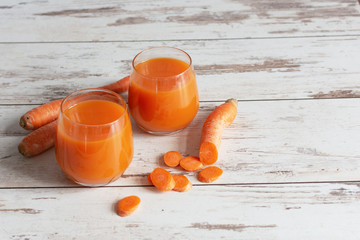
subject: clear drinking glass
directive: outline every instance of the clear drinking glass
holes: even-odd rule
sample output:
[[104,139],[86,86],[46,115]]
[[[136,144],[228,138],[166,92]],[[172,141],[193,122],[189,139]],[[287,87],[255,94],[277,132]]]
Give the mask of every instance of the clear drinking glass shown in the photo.
[[57,124],[57,136],[55,144],[55,150],[57,162],[66,175],[76,183],[87,186],[100,186],[105,185],[119,178],[131,163],[133,155],[133,140],[131,124],[126,104],[122,98],[112,91],[101,89],[85,89],[73,93],[66,97],[62,102],[59,116]]
[[130,76],[129,101],[128,103],[130,112],[137,125],[145,131],[154,134],[168,134],[178,132],[187,126],[193,119],[197,113],[199,106],[199,98],[195,74],[192,63],[191,57],[185,52],[179,49],[170,47],[155,47],[143,51],[136,55],[132,63],[132,71]]

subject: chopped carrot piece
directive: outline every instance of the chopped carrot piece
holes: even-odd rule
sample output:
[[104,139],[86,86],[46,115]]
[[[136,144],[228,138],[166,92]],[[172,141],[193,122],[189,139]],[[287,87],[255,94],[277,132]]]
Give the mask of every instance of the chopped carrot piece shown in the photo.
[[153,183],[151,179],[151,174],[149,174],[147,178],[149,183],[152,185],[153,185]]
[[174,191],[183,192],[189,191],[192,187],[192,183],[190,182],[186,176],[180,175],[173,175],[175,182],[176,183],[174,188],[173,189]]
[[31,157],[39,154],[50,148],[54,145],[56,136],[57,121],[56,120],[43,126],[37,129],[25,136],[18,146],[18,149],[21,154],[27,157]]
[[200,155],[200,160],[204,165],[208,165],[212,164],[216,162],[218,158],[218,153],[224,128],[230,125],[234,120],[236,116],[237,112],[237,108],[238,102],[234,99],[229,99],[223,104],[215,108],[209,115],[205,121],[202,129],[200,145],[200,150],[199,157]]
[[119,201],[118,205],[117,212],[119,216],[124,217],[131,215],[138,207],[141,201],[140,198],[134,195],[123,198]]
[[[30,110],[23,115],[20,119],[19,123],[22,128],[29,130],[33,130],[38,128],[57,119],[60,111],[60,106],[63,99],[58,99],[45,104],[39,106]],[[113,83],[100,87],[101,88],[113,91],[119,93],[128,91],[129,85],[129,76],[127,76]]]
[[171,174],[166,170],[162,168],[155,168],[150,175],[151,181],[155,187],[161,191],[168,191],[172,190],[175,186],[175,182]]
[[213,182],[219,178],[222,175],[223,171],[223,170],[215,166],[210,166],[200,171],[198,175],[198,180],[205,183],[209,183]]
[[180,166],[187,171],[192,171],[190,172],[197,171],[203,168],[203,165],[198,157],[193,156],[189,156],[184,158],[180,161]]
[[180,161],[183,157],[182,156],[179,152],[175,151],[168,151],[164,156],[164,162],[167,166],[171,167],[175,167],[179,165]]

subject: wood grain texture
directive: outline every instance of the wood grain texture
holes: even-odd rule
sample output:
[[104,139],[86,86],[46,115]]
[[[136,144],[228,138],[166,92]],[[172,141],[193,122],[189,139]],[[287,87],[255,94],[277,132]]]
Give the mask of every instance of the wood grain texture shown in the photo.
[[2,1],[0,8],[0,32],[7,33],[0,36],[0,42],[44,42],[79,41],[117,41],[150,40],[197,39],[246,38],[255,38],[293,36],[326,36],[350,34],[360,34],[359,18],[360,14],[360,8],[356,0],[315,0],[296,1],[292,0],[270,1],[235,0],[225,1],[220,0],[200,1],[166,1],[162,0],[150,1],[143,0],[131,1],[85,1],[79,2],[72,0],[60,1],[52,0],[50,1]]
[[360,97],[360,69],[358,65],[360,58],[359,37],[336,37],[334,38],[277,39],[260,39],[209,41],[180,41],[113,43],[26,44],[0,45],[2,55],[0,67],[0,83],[1,89],[0,104],[40,104],[55,99],[62,98],[73,91],[84,88],[101,86],[117,80],[130,73],[131,69],[131,60],[141,50],[154,46],[168,45],[180,48],[188,52],[192,57],[197,76],[198,87],[201,101],[223,101],[232,96],[240,100],[298,99],[311,98],[335,98]]
[[[360,180],[358,172],[360,155],[360,148],[356,147],[360,139],[360,124],[358,120],[360,116],[360,99],[326,99],[282,101],[261,101],[239,102],[238,114],[233,124],[224,131],[218,163],[214,164],[224,169],[224,175],[216,182],[220,184],[247,183],[278,183],[295,182],[352,181]],[[18,126],[14,125],[20,114],[27,107],[21,106],[0,106],[1,112],[7,113],[7,118],[0,118],[0,187],[33,187],[74,186],[62,173],[56,162],[53,148],[41,155],[27,160],[17,152],[17,145],[25,132]],[[133,124],[134,136],[134,155],[133,162],[122,178],[111,184],[113,186],[148,185],[147,176],[155,167],[166,167],[162,160],[162,155],[171,150],[176,150],[185,155],[198,155],[202,124],[211,110],[222,102],[214,103],[201,103],[199,112],[193,122],[183,131],[175,135],[158,137],[146,134]],[[201,184],[196,178],[196,173],[185,173],[195,184]],[[180,168],[167,168],[173,173],[184,173]]]
[[[0,239],[78,239],[277,239],[360,239],[358,225],[360,190],[360,122],[360,3],[356,0],[230,0],[170,1],[160,0],[110,1],[2,0],[0,6]],[[135,152],[133,162],[122,177],[108,186],[100,188],[84,188],[69,181],[57,165],[53,149],[28,160],[18,153],[17,145],[27,132],[18,126],[19,117],[33,106],[63,97],[78,89],[104,85],[130,74],[131,59],[140,51],[150,47],[163,45],[178,47],[192,55],[200,94],[200,110],[193,122],[183,131],[175,135],[158,137],[146,134],[133,125]],[[225,171],[214,184],[203,184],[198,181],[195,173],[185,173],[179,168],[167,168],[162,161],[163,153],[174,149],[185,155],[198,155],[202,123],[213,108],[229,98],[238,98],[239,102],[238,115],[233,124],[224,131],[220,152],[220,158],[216,164]],[[169,192],[161,193],[147,183],[147,174],[159,165],[175,173],[185,174],[194,185],[188,193]],[[130,217],[122,218],[116,215],[116,203],[127,195],[138,195],[142,201],[139,209]]]
[[[113,187],[109,188],[53,189],[22,189],[12,190],[0,189],[0,238],[5,239],[148,239],[276,239],[358,239],[359,231],[356,219],[360,213],[359,202],[359,183],[339,183],[337,184],[307,184],[228,186],[196,186],[186,193],[171,192],[161,193],[151,187],[135,187],[131,188]],[[122,218],[116,215],[115,206],[120,199],[129,195],[138,195],[142,201],[137,211],[132,215],[126,218]]]

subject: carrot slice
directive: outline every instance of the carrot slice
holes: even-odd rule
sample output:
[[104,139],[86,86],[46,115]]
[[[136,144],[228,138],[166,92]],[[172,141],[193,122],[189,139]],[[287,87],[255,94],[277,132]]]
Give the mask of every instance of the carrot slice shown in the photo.
[[124,217],[131,215],[138,207],[141,201],[140,198],[134,195],[123,198],[119,201],[117,209],[117,212],[119,216]]
[[175,182],[176,183],[174,188],[173,189],[174,191],[183,192],[189,191],[192,187],[192,183],[190,182],[186,176],[180,175],[173,175]]
[[168,191],[172,190],[175,186],[175,182],[171,174],[166,170],[162,168],[155,168],[150,175],[151,181],[155,187],[161,191]]
[[50,148],[54,145],[56,136],[57,121],[53,121],[53,122],[47,124],[35,130],[24,137],[18,146],[18,149],[21,154],[27,157],[31,157],[39,154]]
[[215,166],[210,166],[200,171],[198,175],[198,180],[205,183],[210,183],[215,181],[222,175],[223,171],[223,170]]
[[223,104],[215,108],[209,115],[205,121],[202,129],[200,145],[200,150],[199,157],[200,155],[200,160],[204,165],[208,165],[212,164],[216,162],[218,158],[218,153],[224,128],[230,125],[234,120],[236,116],[237,112],[237,108],[238,102],[234,99],[229,99]]
[[164,156],[164,162],[167,166],[171,167],[175,167],[179,165],[180,161],[183,157],[182,156],[179,152],[175,151],[168,151]]
[[[63,99],[58,99],[42,105],[32,109],[27,112],[21,117],[19,122],[20,126],[27,130],[33,130],[38,128],[57,119],[60,111],[60,106]],[[127,76],[113,83],[100,87],[101,88],[113,91],[119,93],[128,91],[129,85],[129,76]]]
[[152,185],[153,185],[153,183],[151,179],[151,174],[149,174],[147,180],[148,178],[148,182]]
[[180,161],[180,166],[187,171],[192,171],[190,172],[197,171],[203,168],[203,165],[198,157],[193,156],[189,156],[184,158]]

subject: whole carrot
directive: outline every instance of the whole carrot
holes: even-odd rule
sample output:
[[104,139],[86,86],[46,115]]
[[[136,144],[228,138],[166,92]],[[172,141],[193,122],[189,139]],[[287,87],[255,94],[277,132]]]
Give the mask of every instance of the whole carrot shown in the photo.
[[215,108],[209,115],[205,121],[202,129],[200,145],[200,152],[199,154],[200,160],[204,165],[208,165],[212,164],[216,162],[218,158],[218,151],[220,146],[222,135],[224,128],[230,125],[234,120],[236,116],[237,112],[237,108],[238,102],[234,99],[229,99],[223,104]]
[[31,157],[41,153],[50,148],[54,145],[56,136],[56,131],[57,121],[53,121],[53,122],[47,124],[33,131],[24,138],[23,139],[18,146],[18,149],[21,154],[27,157]]
[[[57,119],[59,114],[60,108],[61,103],[63,99],[58,99],[45,104],[39,106],[25,113],[20,119],[19,123],[22,128],[29,130],[33,130],[38,128]],[[129,76],[127,76],[113,83],[100,87],[101,88],[110,90],[119,93],[127,91],[129,86]]]

